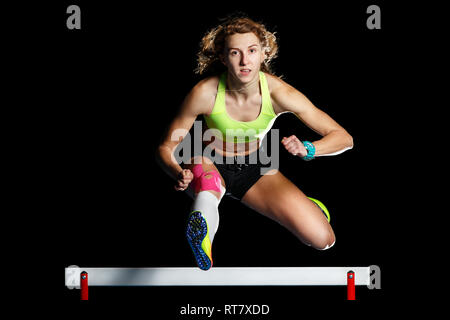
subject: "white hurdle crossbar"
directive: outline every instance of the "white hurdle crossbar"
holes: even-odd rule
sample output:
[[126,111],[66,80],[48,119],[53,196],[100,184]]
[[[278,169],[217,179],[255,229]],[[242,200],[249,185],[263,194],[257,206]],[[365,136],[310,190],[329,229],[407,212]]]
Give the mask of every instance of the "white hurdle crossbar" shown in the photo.
[[244,267],[214,267],[207,271],[203,271],[198,268],[182,267],[160,268],[83,268],[76,266],[71,266],[65,269],[65,285],[71,289],[75,288],[85,290],[85,300],[87,300],[87,286],[346,286],[353,286],[348,290],[354,290],[355,285],[370,285],[370,267]]

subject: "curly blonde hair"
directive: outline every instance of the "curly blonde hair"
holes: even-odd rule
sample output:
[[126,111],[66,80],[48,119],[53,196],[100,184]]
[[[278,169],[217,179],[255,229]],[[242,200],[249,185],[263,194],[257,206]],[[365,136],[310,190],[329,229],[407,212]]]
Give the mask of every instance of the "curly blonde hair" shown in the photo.
[[266,55],[266,59],[261,63],[261,71],[272,74],[271,63],[273,59],[277,56],[278,48],[275,33],[267,31],[264,25],[254,21],[247,17],[234,17],[226,19],[228,20],[207,32],[200,42],[200,50],[197,54],[197,61],[198,65],[194,73],[202,74],[209,72],[217,73],[225,70],[225,66],[221,63],[220,58],[224,51],[226,38],[231,35],[238,33],[244,33],[253,32],[260,40],[262,48]]

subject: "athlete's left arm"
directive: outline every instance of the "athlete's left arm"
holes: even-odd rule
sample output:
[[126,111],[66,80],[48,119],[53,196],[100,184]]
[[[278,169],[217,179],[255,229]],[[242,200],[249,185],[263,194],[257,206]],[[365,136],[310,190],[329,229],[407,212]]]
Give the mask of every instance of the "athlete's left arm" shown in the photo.
[[[300,92],[280,79],[281,83],[277,87],[272,90],[271,95],[273,101],[276,106],[277,111],[282,112],[293,112],[303,123],[323,137],[321,139],[312,142],[316,149],[315,156],[337,155],[353,147],[353,137],[341,126],[327,114],[319,109],[305,96]],[[287,138],[283,138],[282,143],[288,151],[295,155],[305,156],[307,152],[300,140],[295,136],[291,136]]]

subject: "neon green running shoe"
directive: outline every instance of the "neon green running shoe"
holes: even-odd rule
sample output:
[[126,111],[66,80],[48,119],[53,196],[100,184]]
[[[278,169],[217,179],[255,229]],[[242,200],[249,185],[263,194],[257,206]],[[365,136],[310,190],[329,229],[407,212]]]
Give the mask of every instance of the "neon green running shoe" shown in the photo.
[[203,270],[207,270],[211,268],[213,263],[212,258],[211,246],[211,242],[209,237],[208,226],[206,221],[203,217],[200,211],[194,211],[189,215],[186,233],[187,239],[190,245],[195,257],[198,267]]

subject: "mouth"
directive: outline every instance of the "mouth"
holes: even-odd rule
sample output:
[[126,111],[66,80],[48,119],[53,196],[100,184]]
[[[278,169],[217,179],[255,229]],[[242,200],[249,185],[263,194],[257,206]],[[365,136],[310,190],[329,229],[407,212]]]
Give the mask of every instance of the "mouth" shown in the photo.
[[250,74],[251,70],[252,69],[245,68],[244,69],[240,69],[240,74],[245,76]]

